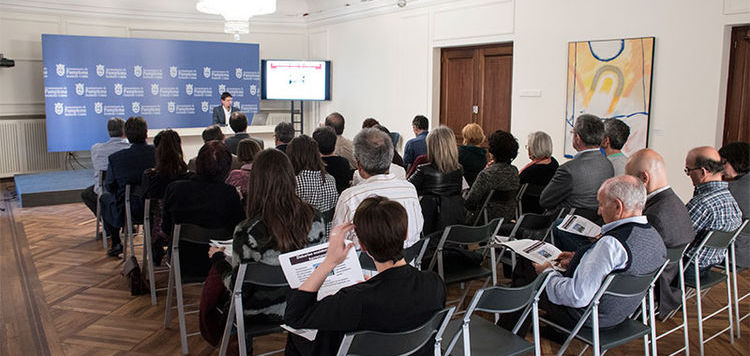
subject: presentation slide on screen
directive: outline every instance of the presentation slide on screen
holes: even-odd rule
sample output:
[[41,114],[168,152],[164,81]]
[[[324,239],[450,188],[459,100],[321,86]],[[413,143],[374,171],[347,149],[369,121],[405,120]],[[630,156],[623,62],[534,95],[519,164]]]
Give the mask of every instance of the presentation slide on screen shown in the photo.
[[293,100],[324,100],[328,99],[327,94],[328,90],[328,67],[326,61],[300,61],[278,60],[266,60],[264,69],[265,73],[266,99]]
[[226,91],[233,95],[233,104],[251,119],[259,109],[260,93],[259,46],[254,44],[78,36],[46,35],[42,36],[44,88],[46,113],[47,144],[49,152],[89,150],[94,143],[108,141],[106,121],[113,116],[125,118],[142,115],[147,121],[150,129],[194,127],[204,127],[211,124],[213,108],[220,105],[220,94]]

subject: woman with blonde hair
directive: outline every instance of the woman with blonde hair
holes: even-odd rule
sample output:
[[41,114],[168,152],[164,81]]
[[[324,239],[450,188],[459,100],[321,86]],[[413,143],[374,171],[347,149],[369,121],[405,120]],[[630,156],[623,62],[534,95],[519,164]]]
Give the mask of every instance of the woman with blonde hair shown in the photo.
[[415,187],[420,198],[425,222],[423,229],[424,235],[454,224],[463,223],[465,215],[461,193],[463,186],[463,170],[459,162],[455,136],[452,130],[445,126],[439,126],[438,128],[431,130],[426,139],[428,163],[419,165],[409,180]]
[[473,184],[479,172],[485,168],[487,164],[487,149],[478,146],[485,141],[485,135],[481,126],[475,123],[470,123],[463,127],[462,131],[463,141],[463,145],[458,148],[459,162],[462,166],[464,170],[464,176],[469,186]]

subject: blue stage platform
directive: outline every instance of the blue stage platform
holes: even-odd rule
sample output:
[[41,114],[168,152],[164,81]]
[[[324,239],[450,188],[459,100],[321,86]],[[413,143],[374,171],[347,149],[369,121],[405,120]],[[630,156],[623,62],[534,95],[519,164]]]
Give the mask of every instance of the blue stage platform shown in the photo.
[[71,170],[19,175],[14,176],[16,190],[19,203],[21,207],[30,207],[72,203],[77,202],[81,202],[80,193],[93,183],[93,169],[81,170]]

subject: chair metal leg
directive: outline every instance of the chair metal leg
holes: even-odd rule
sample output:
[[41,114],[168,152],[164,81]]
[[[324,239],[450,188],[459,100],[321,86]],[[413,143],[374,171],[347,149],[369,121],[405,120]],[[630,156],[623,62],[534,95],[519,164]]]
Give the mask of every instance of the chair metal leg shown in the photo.
[[[644,326],[649,324],[647,314],[647,309],[646,300],[644,299],[641,303],[641,315]],[[648,335],[644,335],[643,337],[644,343],[644,355],[648,356],[649,352],[649,342]]]
[[598,309],[598,302],[595,302],[592,311],[592,324],[593,344],[593,348],[594,356],[600,356],[601,351],[600,348],[599,332]]
[[221,341],[219,355],[221,356],[225,356],[228,349],[228,345],[232,327],[234,322],[235,316],[235,301],[233,297],[230,302],[230,306],[227,315],[227,317],[223,334]]
[[736,335],[738,339],[741,337],[741,320],[739,308],[739,292],[737,282],[737,271],[736,267],[735,246],[734,241],[730,247],[730,252],[732,263],[732,282],[733,286],[734,306],[734,310],[736,325]]
[[235,308],[236,321],[237,327],[237,335],[239,347],[240,356],[247,356],[247,343],[244,325],[244,313],[241,301],[241,294],[235,294],[233,298],[235,300],[234,304]]
[[[538,299],[533,302],[532,307],[532,314],[533,332],[535,351],[534,356],[541,356],[540,336],[539,327],[538,304]],[[467,355],[469,354],[464,354]]]
[[654,286],[652,285],[648,292],[649,302],[649,312],[650,316],[649,320],[650,320],[649,326],[651,339],[653,341],[651,345],[651,351],[653,356],[658,356],[657,350],[656,335],[656,328],[655,324],[656,324],[655,312],[654,291]]
[[173,265],[169,267],[168,287],[167,292],[166,302],[165,315],[164,325],[165,329],[169,328],[172,304],[173,293],[174,287],[174,267]]
[[701,356],[704,356],[703,325],[702,308],[701,299],[702,295],[700,287],[700,278],[698,262],[696,257],[693,261],[696,285],[696,298],[698,323],[699,343],[699,351]]
[[728,256],[724,258],[725,266],[725,272],[727,288],[728,317],[729,323],[730,340],[730,344],[734,344],[734,324],[733,320],[734,312],[733,314],[732,291],[732,285],[730,275],[730,269]]
[[687,291],[685,286],[684,271],[684,265],[682,260],[680,258],[679,265],[679,276],[681,292],[682,312],[682,318],[685,348],[685,355],[689,356],[690,349],[688,331],[688,321],[687,310],[686,295]]
[[184,305],[182,285],[181,276],[179,254],[178,249],[174,248],[172,257],[174,274],[174,282],[176,293],[178,317],[183,354],[188,354],[187,333],[186,329]]
[[153,255],[150,234],[146,235],[146,230],[147,226],[144,223],[144,244],[143,259],[144,265],[148,268],[149,288],[150,286],[151,301],[152,305],[156,305],[157,301],[155,279]]

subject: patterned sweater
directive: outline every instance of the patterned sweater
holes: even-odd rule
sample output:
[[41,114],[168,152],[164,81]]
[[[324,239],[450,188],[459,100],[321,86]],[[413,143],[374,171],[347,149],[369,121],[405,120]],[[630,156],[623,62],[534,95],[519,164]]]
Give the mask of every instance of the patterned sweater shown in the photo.
[[480,209],[490,191],[495,190],[493,197],[488,205],[488,217],[491,219],[502,217],[507,221],[514,217],[516,204],[515,197],[519,188],[519,174],[516,167],[507,163],[494,163],[480,172],[470,190],[465,200],[465,206],[468,210],[476,212]]

